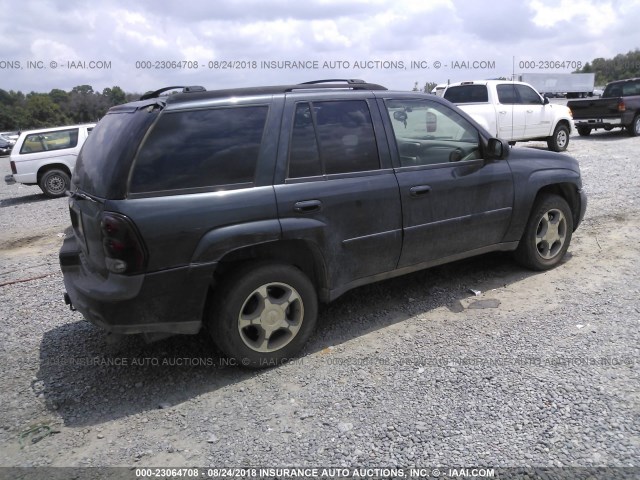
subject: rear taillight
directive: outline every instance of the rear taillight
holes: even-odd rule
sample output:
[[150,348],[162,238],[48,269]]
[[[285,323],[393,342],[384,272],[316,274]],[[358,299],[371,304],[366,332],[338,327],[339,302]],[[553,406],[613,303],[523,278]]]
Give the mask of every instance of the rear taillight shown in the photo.
[[625,104],[623,100],[620,100],[618,104],[618,110],[619,112],[623,112],[627,109],[626,108]]
[[142,272],[146,263],[146,253],[142,242],[132,222],[126,216],[111,212],[104,212],[102,219],[101,226],[102,240],[106,266],[109,271],[120,274],[133,274]]
[[13,175],[17,174],[17,171],[16,166],[14,161],[10,161],[10,167]]

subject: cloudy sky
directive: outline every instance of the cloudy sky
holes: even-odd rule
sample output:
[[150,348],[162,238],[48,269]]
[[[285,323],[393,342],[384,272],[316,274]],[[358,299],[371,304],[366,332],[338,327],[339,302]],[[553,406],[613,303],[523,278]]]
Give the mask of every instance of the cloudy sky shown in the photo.
[[142,92],[172,85],[204,85],[207,89],[270,84],[294,83],[323,78],[361,78],[396,89],[410,90],[415,83],[456,81],[509,75],[513,72],[569,72],[596,57],[611,57],[640,47],[640,0],[525,0],[521,1],[467,0],[257,0],[235,1],[227,0],[153,1],[119,0],[88,2],[81,0],[47,1],[0,1],[0,89],[47,92],[54,88],[68,89],[86,83],[98,90],[116,85],[128,92]]

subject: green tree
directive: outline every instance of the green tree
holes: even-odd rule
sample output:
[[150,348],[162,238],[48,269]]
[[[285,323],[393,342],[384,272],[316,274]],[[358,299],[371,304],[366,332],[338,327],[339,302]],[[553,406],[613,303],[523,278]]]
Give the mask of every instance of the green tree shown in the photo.
[[49,97],[50,97],[52,101],[58,105],[62,105],[66,104],[69,100],[69,94],[63,90],[59,89],[52,89],[49,93]]
[[598,85],[603,85],[611,81],[631,78],[640,77],[640,49],[636,49],[625,54],[617,54],[613,59],[598,58],[586,63],[583,67],[574,73],[595,73],[595,83]]
[[93,94],[94,92],[93,87],[89,85],[80,85],[73,88],[71,92],[71,93],[88,94]]
[[125,103],[126,101],[126,94],[119,86],[115,86],[110,88],[108,87],[103,90],[102,94],[106,101],[109,106],[113,106]]
[[58,105],[54,103],[48,95],[33,92],[27,95],[25,112],[30,125],[32,127],[38,128],[43,127],[50,127],[64,125],[68,120]]
[[437,83],[433,82],[426,82],[423,88],[423,92],[426,93],[430,93],[437,85]]

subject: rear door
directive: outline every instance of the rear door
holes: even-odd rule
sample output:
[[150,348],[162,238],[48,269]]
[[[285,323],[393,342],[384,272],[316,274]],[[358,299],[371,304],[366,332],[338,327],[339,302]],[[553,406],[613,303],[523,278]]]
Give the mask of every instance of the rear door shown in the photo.
[[401,207],[397,181],[393,171],[379,111],[370,94],[350,92],[348,96],[322,94],[288,95],[286,101],[276,175],[275,190],[283,237],[287,239],[301,239],[313,245],[323,256],[331,289],[345,286],[363,278],[395,269],[400,255],[402,240]]
[[399,268],[443,259],[499,243],[503,238],[510,221],[513,202],[513,185],[510,167],[506,161],[485,162],[482,156],[482,147],[478,130],[460,114],[448,106],[428,99],[386,98],[380,105],[389,112],[385,118],[392,154],[395,158],[403,212],[403,226],[404,238]]
[[498,136],[503,139],[510,140],[523,139],[525,136],[525,131],[527,110],[527,106],[519,104],[519,98],[514,84],[510,83],[496,85],[499,104],[496,105],[498,122]]

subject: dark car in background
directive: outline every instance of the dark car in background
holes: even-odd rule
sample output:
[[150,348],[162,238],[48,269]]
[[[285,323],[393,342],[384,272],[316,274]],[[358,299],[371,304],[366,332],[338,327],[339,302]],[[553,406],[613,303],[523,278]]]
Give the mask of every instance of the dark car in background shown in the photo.
[[587,136],[593,131],[600,129],[608,131],[618,128],[626,130],[627,134],[632,137],[640,135],[640,78],[632,78],[608,83],[605,88],[600,98],[594,98],[569,101],[567,105],[572,111],[574,123],[580,136]]
[[68,303],[93,323],[111,332],[130,334],[196,334],[204,325],[221,351],[246,366],[265,367],[295,356],[309,338],[316,322],[319,301],[329,302],[355,287],[437,265],[493,251],[513,251],[518,262],[538,271],[559,265],[587,208],[577,161],[569,156],[532,149],[511,149],[505,141],[494,138],[468,115],[441,97],[414,92],[396,92],[359,80],[333,80],[291,85],[211,91],[191,86],[167,97],[154,92],[133,103],[113,107],[97,125],[81,150],[72,179],[69,206],[72,227],[59,253]]
[[10,155],[12,149],[15,143],[15,142],[2,135],[0,135],[0,156],[6,156]]

